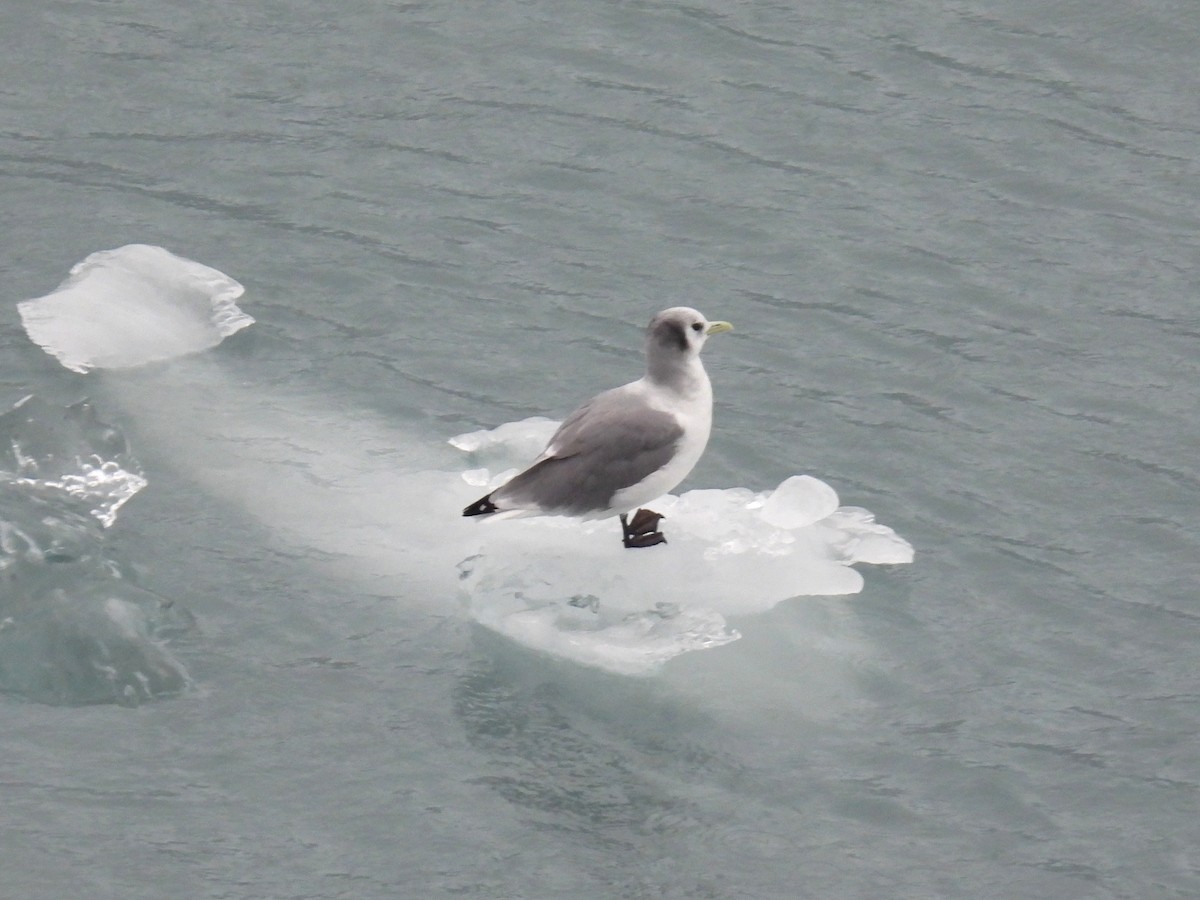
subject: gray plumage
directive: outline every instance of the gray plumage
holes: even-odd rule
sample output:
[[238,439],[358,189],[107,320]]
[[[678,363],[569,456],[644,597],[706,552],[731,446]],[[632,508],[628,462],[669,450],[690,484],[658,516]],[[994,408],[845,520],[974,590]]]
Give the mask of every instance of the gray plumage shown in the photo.
[[[698,355],[708,335],[732,329],[727,322],[709,322],[697,311],[687,307],[675,307],[659,313],[646,329],[646,373],[641,379],[597,395],[569,415],[531,466],[497,489],[465,508],[463,515],[569,515],[589,518],[622,515],[630,510],[671,490],[688,474],[704,450],[711,426],[712,397],[710,384]],[[648,546],[663,539],[660,534],[626,527],[626,546]]]
[[489,499],[499,508],[535,505],[549,514],[581,515],[608,508],[616,491],[637,484],[662,467],[672,458],[683,430],[673,415],[657,410],[645,409],[635,418],[628,416],[628,403],[620,387],[602,393],[580,407],[566,419],[548,443],[554,454],[536,463],[492,493]]

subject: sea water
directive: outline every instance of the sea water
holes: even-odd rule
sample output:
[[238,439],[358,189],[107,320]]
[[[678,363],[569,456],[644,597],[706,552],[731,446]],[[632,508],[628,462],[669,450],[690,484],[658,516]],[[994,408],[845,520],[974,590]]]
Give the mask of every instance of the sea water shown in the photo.
[[[35,485],[3,500],[8,558],[1,650],[85,679],[8,686],[0,780],[2,891],[17,897],[440,897],[1188,897],[1200,892],[1196,670],[1197,340],[1197,12],[1190,4],[1051,6],[1013,0],[843,5],[596,3],[178,5],[124,1],[29,5],[4,15],[0,141],[3,412],[33,394],[44,419],[69,422],[80,401],[128,447],[124,498],[107,528],[90,506]],[[717,402],[710,450],[673,500],[743,499],[791,520],[796,475],[814,479],[913,546],[911,565],[837,564],[859,587],[734,608],[764,593],[752,571],[722,607],[651,597],[637,610],[614,610],[587,585],[511,608],[511,591],[473,591],[481,557],[506,578],[531,579],[538,568],[495,552],[523,538],[458,516],[487,466],[446,441],[536,416],[555,421],[589,395],[640,375],[642,329],[654,311],[683,302],[738,328],[705,348]],[[70,371],[27,334],[17,303],[52,294],[79,261],[128,245],[161,247],[243,285],[238,307],[256,322],[200,353],[134,367]],[[602,616],[630,646],[650,634],[720,636],[631,674],[556,638],[593,633]],[[593,569],[597,585],[624,573],[616,526],[506,523],[555,530],[572,549],[612,555]],[[708,588],[705,572],[682,568],[664,589]],[[168,333],[210,334],[192,314]]]

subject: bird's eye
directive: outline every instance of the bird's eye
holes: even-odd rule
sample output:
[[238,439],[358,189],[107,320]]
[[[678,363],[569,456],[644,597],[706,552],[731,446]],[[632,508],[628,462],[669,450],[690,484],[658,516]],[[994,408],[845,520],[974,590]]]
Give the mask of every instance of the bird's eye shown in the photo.
[[698,332],[703,331],[703,323],[697,322],[691,326],[693,331]]

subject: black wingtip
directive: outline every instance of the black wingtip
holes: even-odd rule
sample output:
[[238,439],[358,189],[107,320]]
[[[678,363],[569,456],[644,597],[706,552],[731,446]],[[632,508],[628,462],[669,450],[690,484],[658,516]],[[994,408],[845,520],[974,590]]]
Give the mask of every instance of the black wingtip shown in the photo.
[[488,514],[496,512],[498,508],[491,500],[491,495],[489,494],[470,505],[464,509],[462,514],[464,517],[482,515]]

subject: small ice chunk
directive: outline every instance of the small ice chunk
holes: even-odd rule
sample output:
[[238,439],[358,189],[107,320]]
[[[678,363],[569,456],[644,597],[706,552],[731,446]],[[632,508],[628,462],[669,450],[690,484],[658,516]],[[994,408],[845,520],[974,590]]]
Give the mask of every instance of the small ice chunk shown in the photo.
[[68,369],[83,373],[95,368],[130,368],[208,349],[254,321],[233,302],[245,291],[242,285],[219,271],[152,245],[134,244],[92,254],[73,267],[68,278],[52,293],[17,304],[27,335]]
[[490,482],[490,474],[488,469],[483,468],[468,470],[462,473],[462,479],[467,483],[476,487],[484,487]]
[[116,428],[98,419],[90,402],[81,401],[63,408],[55,407],[31,394],[17,402],[11,410],[0,415],[0,479],[62,492],[78,501],[106,527],[111,526],[120,507],[148,484],[141,467],[130,451],[124,435]]
[[795,475],[784,480],[764,502],[760,514],[766,522],[777,527],[791,530],[805,527],[825,518],[838,509],[839,501],[836,491],[824,482],[807,475]]
[[561,423],[544,417],[532,417],[519,421],[503,424],[494,429],[483,430],[457,435],[447,441],[456,448],[472,455],[472,460],[477,463],[485,462],[497,467],[527,466],[541,453]]
[[469,455],[470,462],[480,466],[461,473],[463,480],[475,487],[493,490],[505,483],[533,461],[544,449],[560,423],[543,417],[532,417],[524,420],[503,424],[494,429],[477,431],[458,435],[449,439],[448,443]]
[[914,560],[914,550],[911,544],[890,528],[875,521],[874,513],[859,507],[842,507],[821,524],[829,529],[833,546],[837,547],[843,560],[847,563],[890,564],[908,564]]

